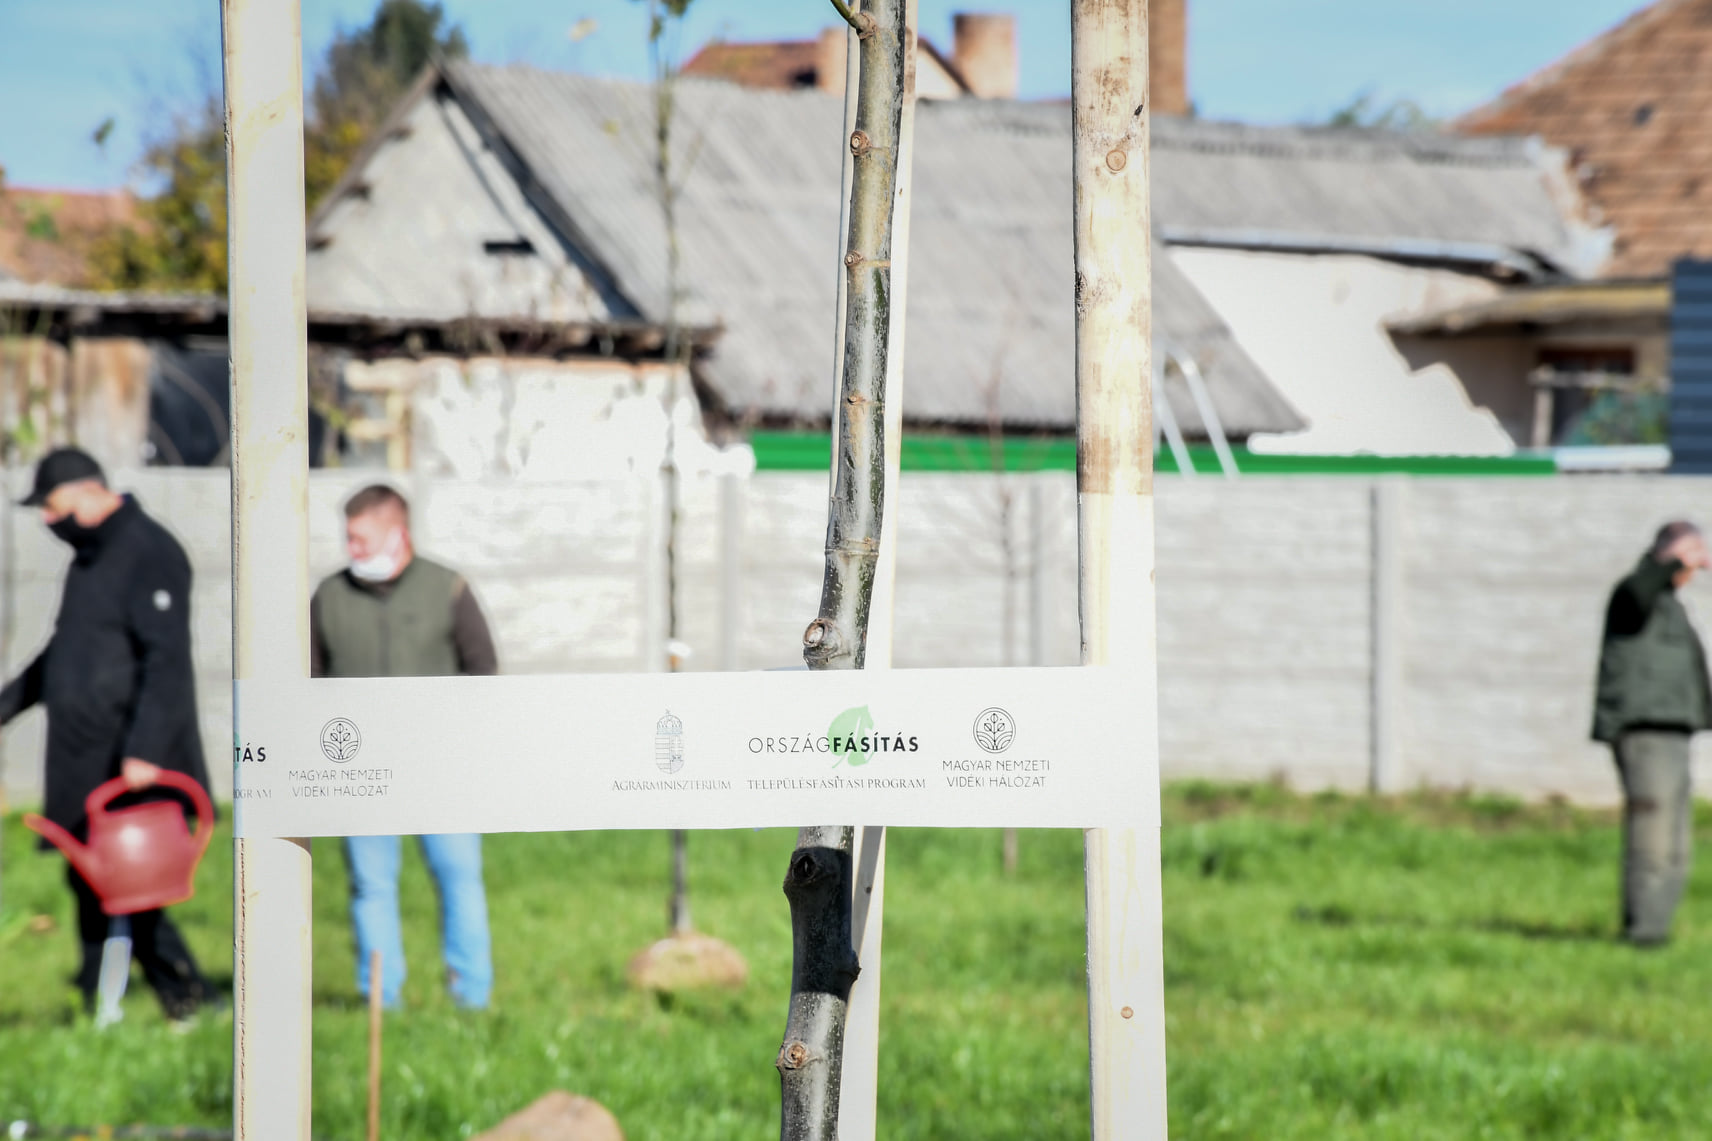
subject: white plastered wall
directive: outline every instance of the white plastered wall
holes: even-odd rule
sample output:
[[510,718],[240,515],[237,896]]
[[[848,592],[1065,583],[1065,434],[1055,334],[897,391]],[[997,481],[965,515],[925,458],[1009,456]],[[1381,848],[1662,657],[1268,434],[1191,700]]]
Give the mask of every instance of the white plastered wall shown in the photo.
[[1236,339],[1310,425],[1301,432],[1252,436],[1248,443],[1255,451],[1281,454],[1508,455],[1516,449],[1511,436],[1492,412],[1473,403],[1458,373],[1442,362],[1414,370],[1386,332],[1386,319],[1483,300],[1496,294],[1497,287],[1485,279],[1444,270],[1417,268],[1355,255],[1312,255],[1176,246],[1169,253],[1235,334]]

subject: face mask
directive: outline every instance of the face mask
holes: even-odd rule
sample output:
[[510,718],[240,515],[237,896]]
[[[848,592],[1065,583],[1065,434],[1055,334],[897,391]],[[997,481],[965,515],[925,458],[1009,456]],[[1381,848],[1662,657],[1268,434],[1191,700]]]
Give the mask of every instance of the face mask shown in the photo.
[[63,518],[47,524],[49,530],[58,538],[75,548],[82,548],[93,544],[96,534],[96,529],[87,527],[78,522],[74,516],[68,515]]
[[365,558],[353,560],[350,565],[350,573],[361,581],[375,583],[390,581],[400,573],[402,560],[402,531],[394,530],[389,535],[383,547],[380,551]]

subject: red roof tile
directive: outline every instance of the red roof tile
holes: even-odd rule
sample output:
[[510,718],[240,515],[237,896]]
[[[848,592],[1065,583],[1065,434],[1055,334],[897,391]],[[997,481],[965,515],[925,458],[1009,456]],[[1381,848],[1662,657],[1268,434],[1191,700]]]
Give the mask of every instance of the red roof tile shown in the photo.
[[716,42],[706,45],[684,64],[681,70],[684,75],[725,80],[749,87],[780,89],[815,86],[819,54],[817,41],[750,42]]
[[86,192],[0,187],[0,271],[27,282],[81,287],[89,284],[89,256],[95,239],[116,225],[135,224],[135,199],[127,192]]
[[1615,227],[1617,244],[1604,273],[1613,276],[1651,276],[1666,273],[1672,261],[1683,256],[1712,257],[1712,0],[1660,0],[1502,94],[1498,99],[1459,118],[1454,129],[1469,134],[1536,134],[1568,151],[1589,202],[1600,212],[1596,220]]

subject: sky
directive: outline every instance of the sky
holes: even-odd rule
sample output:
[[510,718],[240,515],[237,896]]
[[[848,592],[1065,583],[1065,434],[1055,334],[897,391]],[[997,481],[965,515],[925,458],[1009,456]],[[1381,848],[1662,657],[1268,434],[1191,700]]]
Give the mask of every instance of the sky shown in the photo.
[[[1190,0],[1188,86],[1199,115],[1264,123],[1321,121],[1366,91],[1380,104],[1407,98],[1440,117],[1469,109],[1615,24],[1641,5],[1623,0]],[[126,184],[145,140],[202,91],[217,89],[220,66],[217,0],[0,0],[0,164],[10,185],[92,190]],[[443,0],[449,16],[465,28],[475,59],[636,78],[647,75],[645,5],[637,0]],[[1008,10],[1018,16],[1021,93],[1026,99],[1068,94],[1070,0],[919,0],[919,29],[934,44],[949,51],[954,10]],[[694,0],[684,32],[685,55],[709,39],[806,39],[837,18],[826,0]],[[338,29],[365,23],[375,0],[302,0],[307,75]],[[95,131],[110,116],[115,125],[104,144],[94,142]],[[593,32],[573,41],[570,29],[592,19]]]

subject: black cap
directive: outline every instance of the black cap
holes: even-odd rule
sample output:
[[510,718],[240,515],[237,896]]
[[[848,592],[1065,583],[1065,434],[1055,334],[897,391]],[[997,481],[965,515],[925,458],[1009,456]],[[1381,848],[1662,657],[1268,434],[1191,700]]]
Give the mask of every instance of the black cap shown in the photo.
[[41,506],[52,492],[61,485],[91,479],[105,482],[105,476],[100,466],[94,458],[77,448],[66,447],[52,450],[40,460],[36,468],[33,488],[30,494],[20,502],[22,506],[32,507]]

